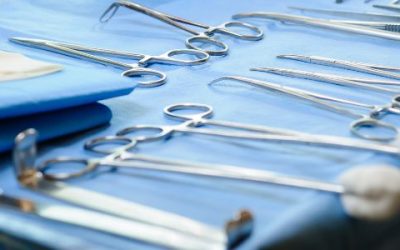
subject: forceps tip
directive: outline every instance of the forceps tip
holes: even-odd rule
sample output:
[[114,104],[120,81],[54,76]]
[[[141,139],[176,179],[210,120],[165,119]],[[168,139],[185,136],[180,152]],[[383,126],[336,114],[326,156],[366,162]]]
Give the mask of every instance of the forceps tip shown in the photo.
[[[101,23],[105,23],[109,21],[115,14],[119,8],[120,7],[120,3],[118,2],[114,2],[116,3],[112,3],[103,13],[100,17],[99,20]],[[112,14],[109,14],[110,13]]]
[[7,39],[9,40],[9,41],[17,43],[24,43],[31,42],[34,40],[32,39],[20,37],[11,37]]
[[294,54],[282,54],[284,55],[280,55],[276,56],[276,58],[283,59],[296,59],[305,58],[305,56],[302,56]]
[[237,13],[239,14],[234,14],[232,17],[232,19],[237,19],[244,18],[250,16],[250,13]]
[[281,70],[277,68],[263,67],[259,67],[255,68],[250,68],[250,71],[268,72],[281,72]]
[[215,79],[208,83],[208,85],[213,85],[215,83],[220,82],[226,80],[238,80],[238,77],[236,76],[230,75],[232,76],[223,76]]

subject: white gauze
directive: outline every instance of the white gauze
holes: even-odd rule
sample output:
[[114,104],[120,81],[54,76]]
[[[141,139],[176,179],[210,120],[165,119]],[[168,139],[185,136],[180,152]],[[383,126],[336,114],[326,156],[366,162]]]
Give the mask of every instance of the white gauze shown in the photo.
[[31,59],[21,54],[0,51],[0,81],[5,81],[21,79],[40,76],[43,75],[48,74],[62,70],[63,67],[60,65],[49,63]]
[[345,172],[340,178],[340,183],[344,186],[345,192],[341,197],[343,205],[348,214],[356,218],[371,220],[383,220],[388,219],[400,213],[400,170],[394,167],[385,165],[377,165],[373,166],[357,167]]

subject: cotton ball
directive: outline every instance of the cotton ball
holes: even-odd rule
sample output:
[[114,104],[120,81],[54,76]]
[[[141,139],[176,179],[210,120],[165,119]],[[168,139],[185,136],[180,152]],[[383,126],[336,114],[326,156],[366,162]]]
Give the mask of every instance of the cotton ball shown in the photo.
[[375,166],[369,166],[353,168],[343,174],[340,178],[340,182],[343,186],[345,191],[341,197],[343,205],[348,214],[356,218],[371,220],[386,220],[400,212],[400,170],[394,167],[385,165]]

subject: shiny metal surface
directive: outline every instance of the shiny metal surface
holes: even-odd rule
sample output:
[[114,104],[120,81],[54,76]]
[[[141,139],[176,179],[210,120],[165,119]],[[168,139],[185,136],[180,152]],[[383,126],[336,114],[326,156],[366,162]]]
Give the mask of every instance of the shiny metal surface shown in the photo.
[[[355,119],[350,125],[350,129],[353,134],[364,139],[380,141],[395,141],[399,139],[400,132],[397,127],[379,120],[379,118],[387,114],[393,114],[400,115],[399,103],[398,100],[400,97],[396,96],[392,99],[392,103],[385,105],[372,105],[341,98],[333,97],[282,85],[250,78],[239,76],[226,76],[214,80],[211,84],[227,80],[235,81],[247,84],[271,91],[290,96],[312,104],[318,107]],[[361,129],[365,127],[376,128],[381,128],[390,132],[392,132],[388,135],[374,135],[363,133]],[[268,68],[256,68],[255,71],[270,72],[284,75],[288,74],[292,77],[292,71],[288,72],[284,70]],[[366,114],[359,113],[349,108],[344,108],[347,106],[366,109],[370,112]],[[314,79],[314,75],[310,76],[307,75],[302,78]]]
[[[154,18],[189,33],[193,36],[186,39],[186,46],[192,49],[201,50],[209,54],[209,55],[220,56],[227,55],[229,50],[228,45],[212,37],[217,33],[218,33],[234,37],[240,39],[254,41],[261,40],[263,37],[263,32],[257,27],[247,23],[235,21],[227,22],[217,26],[211,26],[197,22],[190,21],[186,19],[174,16],[157,11],[130,1],[123,0],[119,0],[110,5],[110,7],[104,12],[100,18],[100,22],[107,22],[112,18],[120,7],[125,7]],[[238,28],[245,29],[251,34],[243,33],[239,33],[233,30],[233,28]],[[200,32],[188,27],[182,24],[189,25],[204,29],[204,31]],[[212,49],[203,49],[207,46],[214,48]]]
[[[46,40],[14,37],[9,39],[11,41],[26,46],[38,48],[81,59],[90,61],[123,69],[122,76],[130,77],[145,76],[151,76],[157,78],[153,80],[143,81],[138,81],[138,86],[143,87],[156,87],[162,85],[166,82],[167,78],[166,74],[160,71],[147,68],[150,64],[157,63],[186,66],[203,64],[208,61],[209,55],[201,51],[186,49],[180,49],[172,50],[158,56],[153,56],[128,52],[97,48],[87,47],[79,45]],[[106,55],[116,57],[122,57],[126,59],[132,59],[139,60],[138,63],[129,64],[94,55],[95,54]],[[186,55],[194,57],[195,59],[187,60],[175,58],[176,55]]]
[[35,215],[45,219],[66,223],[91,229],[127,238],[151,243],[170,248],[179,249],[226,249],[224,245],[203,241],[195,237],[190,237],[159,227],[123,219],[113,216],[97,212],[84,209],[60,205],[45,203],[34,202],[29,200],[12,197],[1,193],[0,196],[0,207],[5,207],[14,210]]
[[353,24],[340,23],[336,22],[332,22],[331,20],[312,18],[304,16],[293,15],[281,13],[269,12],[252,12],[250,13],[243,13],[237,14],[233,16],[234,19],[249,18],[262,18],[279,21],[310,26],[329,29],[370,36],[393,40],[400,41],[400,35],[394,32],[383,30],[379,30],[374,28],[361,26]]
[[[213,249],[224,249],[237,239],[229,239],[230,234],[235,234],[252,223],[252,217],[247,215],[248,220],[244,220],[239,223],[235,220],[227,222],[230,224],[236,223],[237,228],[230,228],[236,232],[228,232],[179,215],[163,211],[150,207],[127,201],[104,194],[68,185],[61,182],[48,179],[34,164],[36,153],[36,140],[37,134],[35,130],[30,129],[20,133],[17,137],[14,152],[14,166],[20,184],[35,191],[38,191],[54,198],[99,211],[108,214],[108,216],[115,218],[123,223],[135,223],[137,229],[126,233],[139,240],[144,240],[151,243],[169,247],[189,249],[204,249],[210,247]],[[76,163],[80,161],[69,159],[71,162]],[[242,237],[247,231],[237,235]],[[140,230],[143,224],[143,231]]]

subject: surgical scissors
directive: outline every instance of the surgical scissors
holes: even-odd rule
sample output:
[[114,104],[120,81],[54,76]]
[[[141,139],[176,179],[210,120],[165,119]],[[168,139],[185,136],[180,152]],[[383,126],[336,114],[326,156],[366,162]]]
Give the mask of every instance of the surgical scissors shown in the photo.
[[[246,83],[258,87],[305,100],[322,108],[356,119],[350,124],[351,132],[360,138],[379,141],[386,141],[397,140],[400,134],[400,132],[397,127],[384,122],[379,121],[378,119],[381,115],[389,113],[400,115],[400,95],[394,97],[390,105],[371,105],[344,99],[331,97],[329,96],[285,86],[255,79],[238,76],[226,76],[213,80],[210,84],[225,80],[231,80]],[[392,131],[391,135],[385,136],[372,136],[361,132],[364,127],[383,128]],[[369,115],[360,114],[340,106],[332,104],[337,103],[344,105],[347,105],[370,110]]]
[[[393,144],[369,143],[362,140],[335,136],[313,135],[292,130],[274,128],[265,126],[245,124],[236,122],[207,119],[213,115],[213,109],[210,105],[191,103],[181,103],[168,106],[164,108],[164,114],[169,117],[185,122],[177,125],[156,126],[152,125],[136,125],[123,129],[116,134],[119,136],[125,136],[136,132],[145,131],[153,134],[139,135],[134,139],[137,141],[155,141],[165,139],[176,133],[198,134],[212,136],[221,138],[238,139],[253,141],[268,142],[285,143],[320,146],[330,148],[338,148],[358,150],[400,156],[400,148]],[[218,129],[196,128],[205,125],[210,125],[226,129]],[[196,113],[186,114],[178,113],[181,111],[191,111]]]
[[351,24],[332,22],[331,20],[312,18],[304,16],[293,15],[281,13],[269,12],[253,12],[251,13],[242,13],[234,15],[233,18],[236,19],[254,17],[263,18],[280,21],[282,22],[295,23],[304,25],[317,27],[324,28],[365,35],[400,41],[400,34],[395,33],[390,31],[383,30],[379,30],[374,28],[361,26],[353,24]]
[[400,79],[400,74],[393,72],[400,71],[399,67],[386,66],[380,65],[363,63],[329,58],[317,56],[292,55],[280,55],[276,58],[282,59],[286,59],[299,61],[307,63],[329,66],[351,70],[372,74],[379,76],[396,79]]
[[[159,63],[177,65],[197,65],[205,63],[209,59],[209,55],[206,53],[201,51],[189,49],[181,49],[171,50],[159,56],[154,56],[128,52],[82,46],[75,44],[59,42],[47,40],[14,37],[9,39],[10,41],[27,46],[43,49],[70,56],[95,62],[106,65],[110,65],[115,67],[124,69],[122,76],[130,77],[137,76],[152,76],[158,78],[154,80],[144,81],[139,81],[138,84],[141,87],[156,87],[164,84],[167,78],[165,73],[156,70],[145,68],[150,64],[155,63]],[[128,59],[139,59],[138,63],[130,64],[109,59],[90,54],[91,53],[120,57]],[[177,55],[185,55],[192,56],[195,58],[186,60],[173,57]]]
[[[160,12],[126,0],[119,0],[110,5],[110,7],[104,12],[100,18],[100,22],[106,22],[114,16],[119,7],[123,6],[129,9],[134,10],[157,19],[168,24],[194,35],[186,40],[186,46],[193,49],[205,51],[210,55],[220,56],[228,54],[228,45],[211,37],[216,33],[218,33],[231,36],[239,39],[255,41],[263,39],[263,32],[257,27],[247,23],[234,21],[224,23],[218,26],[211,26],[192,21]],[[235,27],[248,30],[255,34],[242,34],[229,29]],[[183,25],[183,23],[205,29],[203,32],[199,32]],[[201,47],[207,45],[216,48],[208,50]]]
[[400,89],[381,87],[383,86],[375,86],[378,85],[387,85],[400,87],[400,82],[396,81],[376,80],[375,79],[359,78],[346,76],[342,76],[330,74],[305,71],[301,70],[288,69],[278,68],[264,67],[259,68],[255,68],[249,69],[253,71],[258,71],[280,75],[285,76],[294,77],[325,82],[344,86],[348,86],[357,87],[379,92],[386,93],[393,93],[398,94],[400,91]]

